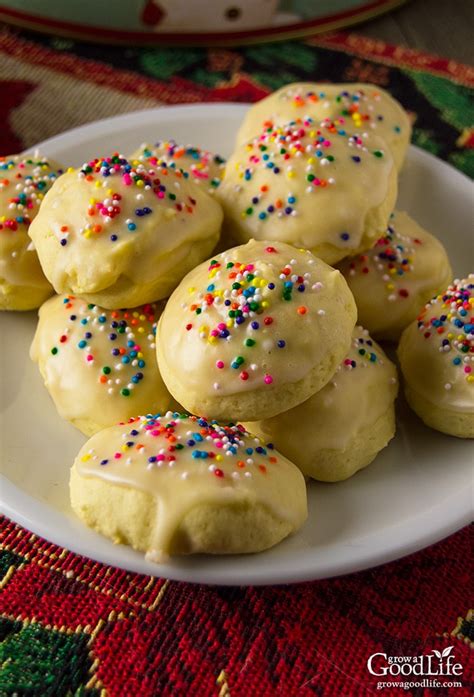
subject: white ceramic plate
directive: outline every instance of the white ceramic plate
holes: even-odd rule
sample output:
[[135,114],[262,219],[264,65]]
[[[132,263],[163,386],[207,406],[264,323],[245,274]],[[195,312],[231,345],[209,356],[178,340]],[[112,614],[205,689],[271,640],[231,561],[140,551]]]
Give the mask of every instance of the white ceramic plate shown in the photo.
[[[180,558],[165,565],[154,565],[129,548],[115,545],[86,528],[70,511],[68,500],[68,470],[85,437],[58,417],[37,370],[27,355],[34,330],[36,314],[4,313],[0,317],[1,365],[0,420],[2,477],[0,483],[3,511],[17,522],[53,542],[94,559],[129,570],[186,581],[221,584],[269,584],[302,581],[353,572],[398,558],[435,542],[467,524],[471,517],[472,443],[441,435],[425,426],[401,403],[397,436],[371,466],[342,484],[311,483],[309,487],[309,519],[302,530],[270,551],[258,555]],[[67,165],[80,165],[87,159],[117,151],[129,153],[142,142],[171,137],[228,155],[232,148],[235,133],[247,107],[221,104],[162,108],[116,117],[87,125],[39,144],[40,151]],[[474,198],[471,182],[458,171],[412,146],[400,182],[399,208],[405,209],[446,244],[456,276],[468,274]]]

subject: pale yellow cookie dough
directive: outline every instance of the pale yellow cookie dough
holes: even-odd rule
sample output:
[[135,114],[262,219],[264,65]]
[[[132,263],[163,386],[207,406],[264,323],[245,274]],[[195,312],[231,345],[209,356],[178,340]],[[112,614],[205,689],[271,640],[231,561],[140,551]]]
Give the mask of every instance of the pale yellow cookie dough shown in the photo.
[[386,226],[397,196],[397,172],[389,150],[381,139],[372,135],[350,135],[346,128],[328,121],[320,122],[307,118],[272,128],[265,128],[252,140],[237,147],[227,163],[224,176],[216,195],[224,208],[225,224],[232,236],[243,243],[251,238],[284,242],[308,249],[320,258],[330,264],[371,247]]
[[262,446],[259,440],[238,426],[226,427],[195,417],[170,412],[161,417],[149,415],[132,420],[127,424],[109,428],[92,437],[80,451],[71,470],[70,490],[72,509],[89,526],[118,543],[129,544],[153,561],[164,561],[169,555],[199,553],[222,554],[257,552],[270,547],[301,527],[307,516],[307,504],[304,478],[296,467],[278,452]]
[[96,159],[77,170],[68,171],[51,189],[30,229],[44,272],[58,293],[71,293],[106,308],[133,307],[168,296],[187,272],[209,255],[218,241],[222,215],[221,207],[201,188],[185,178],[183,173],[164,167],[149,168],[141,164],[133,167],[124,157],[116,156]]
[[398,170],[402,167],[411,136],[411,125],[407,114],[400,104],[386,91],[376,85],[365,83],[347,83],[335,84],[313,83],[292,83],[281,88],[252,106],[247,113],[237,135],[237,145],[247,142],[259,132],[263,124],[280,125],[292,120],[308,116],[318,121],[327,118],[332,120],[341,119],[348,129],[372,133],[381,137],[390,149]]
[[398,340],[404,328],[417,317],[426,302],[446,288],[452,278],[452,271],[446,251],[440,241],[421,227],[405,213],[396,212],[391,216],[386,233],[378,240],[373,248],[356,257],[346,258],[337,266],[346,279],[355,299],[358,310],[358,320],[376,338],[388,340]]
[[379,452],[385,447],[395,434],[395,418],[394,403],[398,389],[397,371],[395,367],[365,329],[359,326],[354,330],[351,348],[331,379],[322,389],[303,403],[272,418],[243,425],[261,438],[263,443],[271,443],[300,468],[304,475],[323,481],[332,482],[346,479],[373,461]]
[[432,299],[425,307],[418,318],[407,327],[402,335],[398,350],[398,354],[405,384],[405,393],[409,404],[422,420],[429,426],[444,433],[462,438],[474,438],[474,325],[472,321],[474,310],[474,273],[467,278],[453,281],[444,292]]
[[175,404],[164,384],[157,366],[155,350],[156,323],[162,311],[162,304],[151,304],[130,310],[109,311],[72,296],[63,295],[51,298],[40,308],[38,324],[30,352],[32,360],[37,363],[46,386],[61,417],[69,421],[87,436],[148,410],[165,412]]
[[159,323],[157,348],[158,362],[163,379],[173,397],[189,411],[223,421],[266,418],[286,410],[305,400],[328,381],[347,351],[356,319],[355,302],[341,274],[305,250],[298,250],[286,244],[254,241],[234,248],[202,264],[188,274],[170,298]]
[[34,247],[28,235],[28,229],[35,216],[46,193],[62,171],[58,164],[41,156],[35,155],[15,155],[0,157],[0,310],[30,310],[36,308],[54,292],[42,270]]
[[204,187],[208,193],[212,195],[220,184],[225,165],[225,159],[218,155],[204,149],[190,145],[184,145],[177,143],[174,139],[157,141],[153,146],[144,142],[130,157],[130,161],[134,164],[138,162],[146,165],[155,167],[160,163],[165,163],[173,170],[182,170],[195,183]]

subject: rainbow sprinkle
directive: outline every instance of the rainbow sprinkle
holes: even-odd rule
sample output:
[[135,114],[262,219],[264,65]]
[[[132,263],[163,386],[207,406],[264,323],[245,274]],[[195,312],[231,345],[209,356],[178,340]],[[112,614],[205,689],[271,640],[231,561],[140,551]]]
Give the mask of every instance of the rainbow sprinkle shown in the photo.
[[[321,282],[314,282],[311,273],[298,271],[299,264],[295,258],[280,266],[271,258],[279,251],[273,246],[266,246],[264,252],[269,258],[264,258],[251,263],[242,263],[224,254],[210,262],[208,269],[208,284],[204,289],[189,288],[192,299],[186,306],[188,317],[185,321],[185,331],[197,332],[200,339],[218,348],[221,343],[226,345],[231,341],[236,343],[235,357],[227,364],[223,356],[216,359],[215,366],[217,373],[224,371],[231,377],[245,382],[253,377],[268,387],[274,383],[275,376],[260,367],[256,362],[257,348],[264,346],[265,353],[275,348],[279,351],[285,351],[291,343],[291,337],[286,336],[286,328],[280,327],[271,312],[278,302],[291,303],[296,316],[311,322],[311,313],[304,301],[306,295],[320,291],[323,286]],[[212,308],[218,308],[221,320],[206,324],[206,316]],[[277,270],[278,280],[269,280],[265,275]],[[311,265],[315,261],[309,253],[305,263]],[[268,330],[271,325],[275,339],[269,339]],[[220,384],[216,382],[213,389],[220,390]],[[319,309],[319,314],[324,315],[324,311]]]
[[163,164],[173,170],[180,170],[185,178],[191,177],[198,184],[205,181],[209,186],[209,192],[213,193],[220,185],[225,165],[225,159],[208,151],[190,145],[182,146],[172,139],[167,141],[157,141],[153,147],[142,145],[140,156],[131,163],[144,162],[148,166],[159,167]]
[[363,366],[379,364],[383,362],[377,349],[377,345],[375,343],[370,337],[366,329],[364,332],[365,336],[356,335],[353,339],[351,350],[348,355],[343,361],[339,367],[345,370],[353,370],[363,365]]
[[274,453],[272,444],[261,445],[260,440],[249,434],[242,425],[220,425],[215,421],[210,421],[200,417],[168,411],[165,415],[156,414],[136,417],[121,425],[129,427],[122,435],[123,444],[108,456],[104,457],[98,455],[93,448],[81,457],[81,462],[96,460],[102,468],[118,460],[124,459],[126,465],[138,464],[150,471],[158,472],[170,467],[179,467],[185,463],[186,467],[181,474],[181,478],[186,479],[193,474],[193,468],[189,469],[189,455],[198,465],[203,461],[208,461],[207,472],[214,478],[225,480],[267,475],[269,469],[278,462],[278,458]]
[[[64,329],[50,350],[52,357],[60,356],[64,349],[78,351],[83,355],[84,363],[97,372],[97,382],[103,385],[106,393],[111,396],[119,394],[123,397],[130,397],[146,377],[147,366],[142,348],[144,341],[150,351],[154,352],[155,344],[156,327],[158,316],[158,305],[151,303],[138,308],[109,311],[70,295],[63,297],[63,307],[66,317]],[[104,363],[97,358],[98,349],[97,342],[104,343],[105,337],[109,344],[109,360]],[[100,346],[100,354],[103,355],[103,346]]]
[[[283,126],[277,126],[270,122],[266,123],[263,132],[246,145],[248,156],[244,162],[237,163],[236,167],[241,185],[237,191],[242,190],[246,183],[251,182],[256,170],[263,170],[268,173],[268,181],[260,186],[259,191],[251,196],[241,212],[242,219],[256,216],[263,222],[298,215],[298,197],[290,191],[284,198],[272,196],[272,185],[275,177],[284,177],[290,181],[296,177],[294,163],[303,159],[305,164],[306,194],[314,194],[322,189],[337,185],[335,174],[335,166],[343,161],[351,164],[353,168],[353,176],[357,176],[357,169],[369,158],[383,159],[384,153],[380,150],[368,150],[361,135],[347,133],[344,118],[333,121],[326,119],[319,123],[308,117],[294,120]],[[343,142],[347,149],[345,154],[336,157],[334,147],[335,142]],[[350,235],[344,230],[340,236],[343,241],[348,241]]]
[[424,243],[419,238],[401,234],[393,226],[389,225],[385,234],[379,238],[371,250],[353,259],[343,263],[344,267],[348,266],[348,273],[351,278],[359,274],[368,275],[372,273],[376,273],[381,276],[389,302],[406,299],[411,295],[408,287],[409,281],[409,275],[413,270],[413,265],[417,250]]
[[[451,354],[450,359],[453,366],[463,373],[466,381],[470,384],[474,384],[474,274],[463,280],[455,279],[443,294],[434,297],[425,307],[418,318],[418,329],[423,335],[425,339],[436,343],[440,352]],[[452,389],[452,383],[446,383],[445,389]]]
[[296,89],[291,87],[279,94],[280,100],[289,102],[295,107],[302,110],[307,108],[311,114],[311,108],[316,104],[321,104],[325,109],[330,110],[331,118],[344,117],[355,129],[370,128],[375,128],[380,125],[387,125],[396,136],[404,131],[402,125],[396,121],[388,125],[383,110],[383,101],[381,91],[376,89],[350,91],[346,89],[335,93],[329,93],[323,90],[316,91]]
[[[45,195],[59,175],[62,174],[62,170],[54,171],[46,158],[41,159],[18,156],[13,156],[8,158],[0,157],[0,192],[6,191],[8,198],[8,214],[0,212],[0,231],[10,231],[14,232],[22,229],[26,231],[34,218]],[[9,211],[15,211],[14,216]]]
[[[128,160],[116,153],[110,157],[96,158],[85,164],[77,171],[78,178],[88,183],[91,187],[93,194],[90,198],[86,216],[89,221],[86,225],[78,230],[79,234],[87,240],[107,233],[111,242],[117,242],[123,233],[129,235],[139,232],[141,221],[152,214],[155,205],[164,206],[170,211],[170,216],[181,214],[192,215],[198,203],[190,194],[179,199],[181,185],[184,175],[180,170],[172,170],[163,162],[155,170],[140,163],[132,165]],[[136,206],[131,217],[124,218],[122,207],[123,187],[135,197]],[[71,229],[66,225],[61,228],[59,242],[63,247],[67,246]],[[106,189],[104,197],[101,189]]]

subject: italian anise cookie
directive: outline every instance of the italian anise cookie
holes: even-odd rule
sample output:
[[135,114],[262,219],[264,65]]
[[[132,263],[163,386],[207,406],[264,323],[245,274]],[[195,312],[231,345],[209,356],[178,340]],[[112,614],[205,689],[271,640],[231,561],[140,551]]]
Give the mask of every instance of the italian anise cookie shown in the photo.
[[167,297],[187,272],[209,255],[218,241],[222,216],[221,208],[202,188],[196,185],[180,171],[163,166],[150,166],[141,163],[133,164],[119,154],[104,158],[95,158],[78,169],[69,171],[60,178],[48,193],[29,231],[37,250],[44,273],[58,293],[70,293],[105,308],[133,307]]
[[36,251],[28,235],[30,224],[37,214],[45,195],[62,172],[59,164],[38,155],[13,155],[0,158],[0,310],[30,310],[38,307],[54,292],[41,268]]
[[262,128],[251,140],[238,146],[227,162],[224,176],[216,194],[224,209],[225,228],[232,237],[242,243],[252,238],[285,243],[308,249],[320,258],[330,264],[371,247],[386,227],[397,196],[397,173],[392,156],[384,141],[375,135],[349,131],[340,121],[317,121],[307,116],[279,125]]
[[161,378],[156,361],[155,346],[156,324],[162,310],[162,304],[150,304],[130,310],[107,310],[70,295],[52,297],[40,307],[38,324],[30,353],[32,360],[37,363],[48,391],[61,417],[69,421],[87,435],[127,419],[139,412],[150,410],[165,411],[175,405]]
[[296,464],[306,476],[322,481],[333,482],[346,479],[372,462],[380,451],[385,448],[395,433],[395,416],[394,403],[398,389],[398,384],[396,368],[366,330],[359,326],[354,331],[350,349],[330,380],[323,388],[301,404],[272,418],[253,423],[244,424],[247,428],[261,437],[263,443],[271,443]]
[[474,274],[467,278],[454,280],[445,291],[433,298],[424,308],[417,319],[406,328],[402,335],[398,350],[400,364],[404,379],[406,398],[411,407],[427,425],[444,433],[463,438],[474,438]]
[[158,327],[157,355],[161,374],[171,394],[188,411],[222,421],[255,420],[272,416],[306,400],[329,380],[349,348],[356,317],[354,300],[341,274],[305,250],[298,250],[286,244],[252,241],[246,245],[233,248],[200,265],[186,276],[168,301]]
[[348,257],[337,265],[346,279],[355,299],[358,310],[358,321],[372,333],[376,338],[388,340],[398,340],[404,328],[417,317],[421,309],[432,297],[445,289],[452,277],[451,267],[446,251],[441,242],[420,226],[407,213],[395,212],[391,217],[386,232],[378,239],[373,248],[356,257]]
[[164,415],[145,415],[102,431],[91,438],[79,452],[71,471],[70,488],[72,509],[86,524],[117,543],[124,543],[146,553],[151,561],[164,561],[169,555],[199,553],[222,554],[257,552],[271,547],[302,526],[307,516],[306,489],[304,479],[298,468],[274,449],[265,447],[241,426],[223,426],[199,417],[169,412]]

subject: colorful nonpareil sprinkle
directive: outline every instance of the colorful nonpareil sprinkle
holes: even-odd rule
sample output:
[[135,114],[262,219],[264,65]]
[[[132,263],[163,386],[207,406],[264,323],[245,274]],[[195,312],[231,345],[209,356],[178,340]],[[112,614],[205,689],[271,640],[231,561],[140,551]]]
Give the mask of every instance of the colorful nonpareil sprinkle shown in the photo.
[[46,158],[23,156],[0,157],[0,194],[7,197],[7,205],[5,209],[0,209],[0,231],[10,231],[27,230],[32,220],[36,214],[45,195],[59,175],[63,170],[55,170]]
[[140,154],[133,163],[141,162],[155,168],[164,163],[168,167],[174,170],[178,169],[182,172],[185,178],[191,178],[197,183],[206,183],[211,194],[220,184],[225,164],[224,158],[205,150],[189,145],[184,146],[171,139],[156,142],[154,146],[143,144]]
[[[319,292],[323,286],[320,281],[316,281],[308,270],[315,261],[310,252],[305,259],[291,259],[288,263],[275,262],[275,254],[279,250],[272,246],[264,248],[263,257],[252,263],[242,263],[225,253],[210,262],[208,269],[208,284],[203,288],[189,287],[190,299],[186,305],[185,320],[185,331],[196,332],[201,340],[219,349],[220,345],[227,347],[231,343],[235,348],[234,357],[229,361],[217,351],[217,357],[215,362],[216,374],[224,372],[232,379],[246,382],[250,379],[268,386],[274,384],[275,376],[260,366],[262,351],[268,355],[274,349],[280,353],[291,346],[291,338],[288,334],[288,327],[280,326],[273,312],[278,315],[278,305],[282,303],[289,308],[301,324],[301,331],[304,331],[305,322],[314,322],[311,311],[307,305],[301,303],[305,296]],[[219,390],[219,383],[214,383],[214,389]]]
[[383,363],[380,352],[376,343],[370,337],[366,329],[362,333],[358,332],[353,338],[351,350],[340,366],[340,369],[351,370],[369,365],[373,365]]
[[[446,353],[452,365],[457,368],[469,384],[474,384],[474,274],[467,279],[461,280],[455,279],[444,293],[433,298],[425,307],[418,318],[418,328],[426,340],[434,342],[440,352]],[[453,384],[447,383],[444,388],[451,389]]]
[[396,225],[389,225],[385,234],[377,240],[373,248],[348,262],[349,276],[376,274],[382,278],[388,300],[392,302],[398,300],[404,300],[410,296],[410,275],[413,271],[417,250],[423,245],[422,240],[411,235],[404,235],[397,230]]
[[[267,175],[265,183],[260,186],[258,191],[253,191],[240,213],[243,219],[256,217],[263,222],[297,216],[299,207],[299,198],[292,190],[292,183],[301,179],[301,161],[304,161],[305,195],[316,195],[320,190],[337,185],[336,167],[348,166],[354,177],[357,177],[358,168],[364,165],[367,159],[383,159],[383,151],[373,150],[366,146],[364,137],[360,134],[346,131],[344,117],[333,121],[326,119],[319,123],[308,117],[294,120],[283,126],[275,125],[271,122],[266,122],[261,133],[246,145],[247,157],[236,164],[239,182],[238,189],[244,191],[247,184],[252,181],[256,171],[264,171]],[[288,183],[288,193],[282,198],[280,185],[278,194],[274,192],[275,177],[285,179]],[[342,230],[340,237],[344,242],[349,240],[350,234]],[[298,161],[298,169],[294,166]]]
[[[112,243],[139,233],[143,221],[153,214],[156,207],[165,207],[167,217],[173,217],[178,214],[192,215],[198,203],[191,195],[181,193],[181,184],[185,176],[181,170],[171,169],[164,162],[154,167],[137,162],[133,164],[119,154],[115,154],[110,157],[96,158],[85,164],[77,171],[78,178],[90,185],[91,194],[85,216],[89,222],[75,232],[87,239],[93,239],[99,236],[107,235]],[[61,245],[66,246],[73,231],[65,225],[58,236]],[[123,212],[126,207],[125,198],[133,200],[133,206],[128,216]]]
[[111,396],[119,395],[128,399],[146,378],[147,364],[143,351],[144,345],[154,355],[158,305],[150,304],[128,310],[106,310],[69,295],[63,298],[64,320],[64,328],[50,351],[52,356],[60,358],[63,351],[79,351],[86,366],[97,373],[97,382],[103,385],[105,392]]
[[315,104],[321,105],[331,114],[331,118],[343,117],[354,129],[375,128],[383,124],[395,134],[401,134],[405,126],[391,117],[387,123],[386,107],[381,91],[377,89],[372,89],[342,90],[336,93],[322,89],[317,91],[291,87],[280,93],[279,97],[282,101],[291,102],[294,107],[301,109],[302,115],[307,115],[305,109],[310,113]]
[[193,462],[200,465],[205,461],[209,476],[224,480],[265,476],[278,461],[272,443],[263,445],[260,440],[248,433],[242,425],[221,425],[216,422],[199,417],[177,412],[168,412],[163,415],[158,414],[142,416],[130,419],[124,426],[120,446],[105,456],[92,449],[81,457],[82,463],[94,460],[102,467],[112,464],[114,460],[125,460],[125,464],[144,468],[149,471],[159,472],[169,468],[182,468],[181,477],[186,479],[195,473]]

